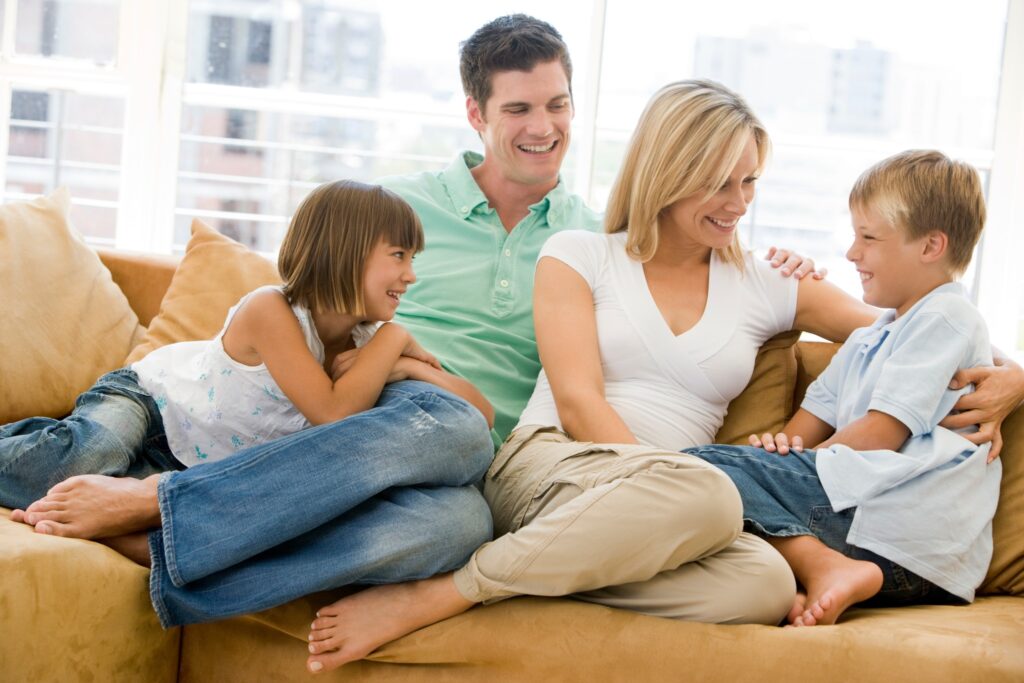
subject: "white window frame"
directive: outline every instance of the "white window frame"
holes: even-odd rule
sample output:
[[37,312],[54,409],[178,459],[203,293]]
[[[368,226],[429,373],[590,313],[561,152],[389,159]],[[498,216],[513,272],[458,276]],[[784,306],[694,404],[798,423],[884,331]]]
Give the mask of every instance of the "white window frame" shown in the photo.
[[[121,0],[118,51],[114,66],[95,66],[79,61],[14,55],[18,0],[7,0],[4,7],[4,25],[0,41],[0,130],[9,130],[11,93],[14,88],[51,89],[124,98],[125,109],[115,247],[128,250],[166,253],[172,251],[177,192],[182,105],[226,106],[301,113],[323,111],[335,116],[346,108],[382,117],[423,116],[422,112],[411,113],[385,100],[291,92],[287,103],[259,89],[186,82],[186,36],[189,0]],[[989,181],[989,222],[981,249],[976,287],[979,305],[988,320],[993,341],[1007,351],[1016,347],[1024,281],[1019,264],[1024,246],[1024,128],[1024,2],[1009,0],[994,148]],[[579,166],[572,190],[589,198],[594,175],[593,160],[597,134],[596,122],[607,0],[592,0],[591,25],[585,69],[580,69],[574,91],[577,105],[574,144]],[[7,159],[8,135],[0,136],[0,158]],[[0,164],[0,187],[5,187],[6,164]],[[436,112],[450,122],[456,117]]]

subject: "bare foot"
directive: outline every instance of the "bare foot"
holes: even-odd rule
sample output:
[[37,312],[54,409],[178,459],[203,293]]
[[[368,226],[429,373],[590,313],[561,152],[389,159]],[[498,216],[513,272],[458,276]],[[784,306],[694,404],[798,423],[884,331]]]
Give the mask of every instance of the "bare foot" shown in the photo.
[[161,525],[156,493],[159,475],[154,475],[144,480],[93,475],[81,475],[69,478],[50,489],[45,497],[31,504],[24,512],[24,522],[34,526],[36,532],[61,536],[90,539],[122,535],[155,527]]
[[790,622],[795,626],[806,626],[835,624],[837,620],[850,606],[868,599],[877,594],[883,584],[883,575],[881,569],[873,562],[854,560],[836,553],[840,559],[833,561],[828,569],[816,577],[808,578],[807,608]]
[[[882,571],[875,563],[852,559],[825,545],[814,536],[801,536],[768,538],[769,543],[779,551],[790,565],[797,579],[807,592],[805,598],[799,595],[788,616],[791,626],[813,626],[819,624],[833,624],[846,609],[877,594],[883,583]],[[804,605],[802,610],[798,609],[802,598]]]
[[463,612],[475,604],[465,599],[457,590],[451,573],[423,580],[402,584],[375,586],[348,596],[319,610],[311,626],[309,651],[313,654],[307,660],[307,669],[313,673],[321,673],[335,669],[343,664],[363,658],[379,647],[418,629]]
[[100,539],[99,541],[131,560],[144,567],[151,568],[151,558],[147,532],[139,531],[127,534]]
[[787,615],[786,620],[788,624],[794,624],[795,620],[806,610],[807,597],[806,593],[798,590],[795,597],[794,603]]

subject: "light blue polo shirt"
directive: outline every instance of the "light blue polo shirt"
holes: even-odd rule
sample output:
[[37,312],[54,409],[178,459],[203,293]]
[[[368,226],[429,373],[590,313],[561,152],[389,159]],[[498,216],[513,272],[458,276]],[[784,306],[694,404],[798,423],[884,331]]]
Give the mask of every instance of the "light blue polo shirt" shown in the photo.
[[510,433],[531,394],[540,368],[533,326],[532,305],[534,271],[541,247],[552,233],[568,229],[600,230],[602,216],[586,207],[581,198],[568,192],[561,181],[508,233],[469,171],[484,159],[475,152],[461,152],[445,170],[381,179],[379,183],[403,197],[416,210],[425,231],[426,248],[414,261],[418,281],[403,295],[395,320],[406,327],[422,345],[437,356],[446,369],[473,382],[491,402],[496,412],[494,435],[496,446]]
[[991,348],[984,321],[959,284],[949,283],[932,290],[901,317],[888,310],[871,326],[854,331],[819,378],[808,389],[802,407],[838,430],[874,410],[893,416],[910,429],[910,437],[900,450],[856,451],[840,444],[816,452],[817,473],[835,511],[857,507],[847,541],[856,546],[869,549],[969,602],[985,576],[992,554],[991,522],[998,502],[1001,462],[985,463],[991,445],[975,446],[960,434],[938,426],[960,396],[973,389],[949,390],[948,383],[958,369],[992,364]]

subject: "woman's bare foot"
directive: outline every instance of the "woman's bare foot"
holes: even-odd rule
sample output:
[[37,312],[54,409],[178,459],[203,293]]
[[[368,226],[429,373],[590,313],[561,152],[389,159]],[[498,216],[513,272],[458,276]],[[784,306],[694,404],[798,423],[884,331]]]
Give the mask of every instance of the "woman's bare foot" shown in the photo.
[[151,567],[151,558],[148,539],[148,532],[140,531],[122,535],[99,539],[100,542],[138,564],[147,568]]
[[309,651],[313,654],[307,660],[307,669],[314,674],[335,669],[346,663],[364,658],[379,647],[418,629],[463,612],[475,604],[465,599],[457,590],[451,573],[424,580],[401,584],[375,586],[346,597],[318,611],[316,619],[311,626]]
[[806,590],[803,610],[798,610],[799,596],[788,616],[792,626],[812,626],[822,624],[834,624],[847,608],[872,597],[882,588],[883,578],[881,569],[875,563],[852,559],[826,546],[816,538],[809,536],[798,536],[787,538],[773,538],[768,541],[780,551],[792,568],[797,579]]
[[24,512],[23,522],[34,526],[36,532],[61,536],[90,539],[123,535],[160,526],[160,519],[157,492],[159,474],[143,480],[110,477],[101,475],[81,475],[69,478],[50,489],[45,497],[31,504]]

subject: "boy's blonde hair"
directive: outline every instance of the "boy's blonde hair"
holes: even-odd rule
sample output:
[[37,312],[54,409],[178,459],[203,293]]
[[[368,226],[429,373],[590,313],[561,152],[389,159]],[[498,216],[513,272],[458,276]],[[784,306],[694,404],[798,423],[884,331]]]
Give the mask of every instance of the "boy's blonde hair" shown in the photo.
[[976,169],[966,162],[953,160],[935,150],[909,150],[887,158],[866,170],[855,183],[849,197],[850,208],[874,208],[909,240],[922,237],[935,229],[947,234],[948,242],[946,261],[953,274],[961,274],[968,266],[986,220],[986,209],[981,179]]
[[354,315],[365,314],[363,281],[366,262],[372,250],[381,239],[392,245],[417,252],[425,245],[420,221],[411,207],[396,194],[382,187],[349,180],[342,180],[321,185],[304,198],[292,219],[279,252],[278,268],[284,283],[284,293],[290,302],[315,311],[330,311]]
[[[752,134],[757,148],[758,174],[764,168],[770,149],[769,135],[763,125],[740,96],[716,82],[705,80],[688,80],[670,84],[662,88],[653,96],[641,116],[612,189],[605,217],[605,228],[608,233],[628,231],[627,252],[642,262],[650,261],[658,247],[658,220],[661,213],[678,200],[697,195],[707,200],[723,185],[741,156]],[[744,255],[737,237],[730,246],[719,251],[722,258],[743,269]]]

